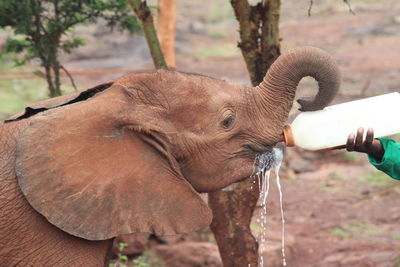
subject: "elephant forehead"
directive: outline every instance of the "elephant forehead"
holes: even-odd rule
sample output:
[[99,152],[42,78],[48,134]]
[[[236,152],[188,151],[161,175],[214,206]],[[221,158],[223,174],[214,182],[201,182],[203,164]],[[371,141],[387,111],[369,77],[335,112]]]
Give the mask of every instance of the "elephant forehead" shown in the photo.
[[179,104],[170,109],[168,116],[170,120],[174,122],[175,127],[178,129],[191,130],[198,130],[206,126],[206,122],[212,120],[213,115],[208,106],[208,101],[200,100],[195,100],[188,102]]
[[197,86],[195,83],[187,86],[182,85],[175,87],[170,94],[169,108],[168,112],[170,119],[179,125],[186,129],[197,128],[201,126],[204,122],[209,121],[215,112],[218,111],[218,106],[213,100],[214,97],[207,88]]
[[141,93],[139,98],[147,100],[156,100],[171,109],[175,108],[179,109],[183,106],[207,106],[206,104],[214,105],[234,95],[236,85],[228,83],[224,81],[196,74],[185,73],[172,71],[160,70],[150,73],[135,73],[127,75],[117,80],[115,83],[130,89],[136,93]]
[[177,129],[191,130],[200,132],[211,126],[222,119],[224,108],[228,106],[230,107],[235,106],[235,98],[227,92],[215,90],[202,90],[202,92],[197,95],[191,95],[188,97],[178,97],[170,104],[169,115],[169,119],[175,122]]

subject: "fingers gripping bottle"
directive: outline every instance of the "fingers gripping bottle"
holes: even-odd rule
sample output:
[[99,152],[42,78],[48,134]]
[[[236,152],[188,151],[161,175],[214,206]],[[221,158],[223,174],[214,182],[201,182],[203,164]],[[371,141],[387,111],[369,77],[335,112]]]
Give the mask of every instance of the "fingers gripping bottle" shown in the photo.
[[368,128],[374,128],[374,137],[380,137],[400,133],[400,95],[398,92],[363,99],[327,107],[322,110],[302,113],[295,118],[291,125],[286,125],[284,129],[284,140],[287,146],[297,146],[309,150],[316,150],[330,148],[346,144],[347,138],[350,133],[356,133],[358,128],[363,127],[366,133]]

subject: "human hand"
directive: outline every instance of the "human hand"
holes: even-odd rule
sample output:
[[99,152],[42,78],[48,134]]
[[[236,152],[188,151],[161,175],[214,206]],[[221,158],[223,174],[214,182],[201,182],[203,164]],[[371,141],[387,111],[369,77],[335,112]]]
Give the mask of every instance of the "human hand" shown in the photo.
[[373,129],[369,128],[366,135],[365,140],[364,139],[364,129],[360,127],[357,131],[356,135],[352,133],[348,137],[347,142],[345,147],[347,151],[354,151],[368,154],[374,157],[376,160],[381,161],[384,154],[384,150],[382,146],[380,141],[374,138],[374,133]]

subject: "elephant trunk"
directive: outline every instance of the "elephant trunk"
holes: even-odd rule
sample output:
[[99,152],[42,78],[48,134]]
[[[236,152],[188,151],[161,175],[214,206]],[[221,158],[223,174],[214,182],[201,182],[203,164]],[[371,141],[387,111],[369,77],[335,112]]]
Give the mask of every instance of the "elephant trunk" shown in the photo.
[[254,88],[257,108],[261,108],[264,114],[272,120],[269,123],[269,132],[273,131],[276,134],[281,134],[283,123],[286,121],[294,100],[296,89],[301,79],[306,76],[312,76],[318,83],[318,92],[313,99],[299,99],[298,101],[301,106],[300,111],[310,111],[322,109],[332,101],[340,86],[341,77],[339,69],[332,57],[326,52],[320,49],[311,47],[303,47],[295,50],[279,57],[271,66],[262,82]]

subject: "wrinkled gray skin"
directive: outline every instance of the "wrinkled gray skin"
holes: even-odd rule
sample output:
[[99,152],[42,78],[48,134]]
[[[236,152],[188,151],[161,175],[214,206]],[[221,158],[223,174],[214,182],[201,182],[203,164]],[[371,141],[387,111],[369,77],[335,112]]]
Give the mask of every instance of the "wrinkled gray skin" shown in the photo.
[[23,113],[15,116],[0,126],[0,259],[2,266],[103,266],[114,237],[121,234],[140,232],[152,232],[159,235],[194,231],[210,223],[211,213],[195,192],[210,192],[247,178],[251,175],[256,154],[271,151],[274,145],[282,140],[282,128],[292,105],[297,85],[303,76],[313,76],[319,83],[318,95],[311,101],[299,100],[303,110],[316,110],[324,107],[331,101],[339,88],[340,76],[337,66],[325,52],[314,48],[303,48],[279,58],[270,69],[262,83],[254,88],[241,86],[197,75],[166,71],[150,73],[133,73],[111,83],[98,86],[83,93],[65,96],[34,104]]

